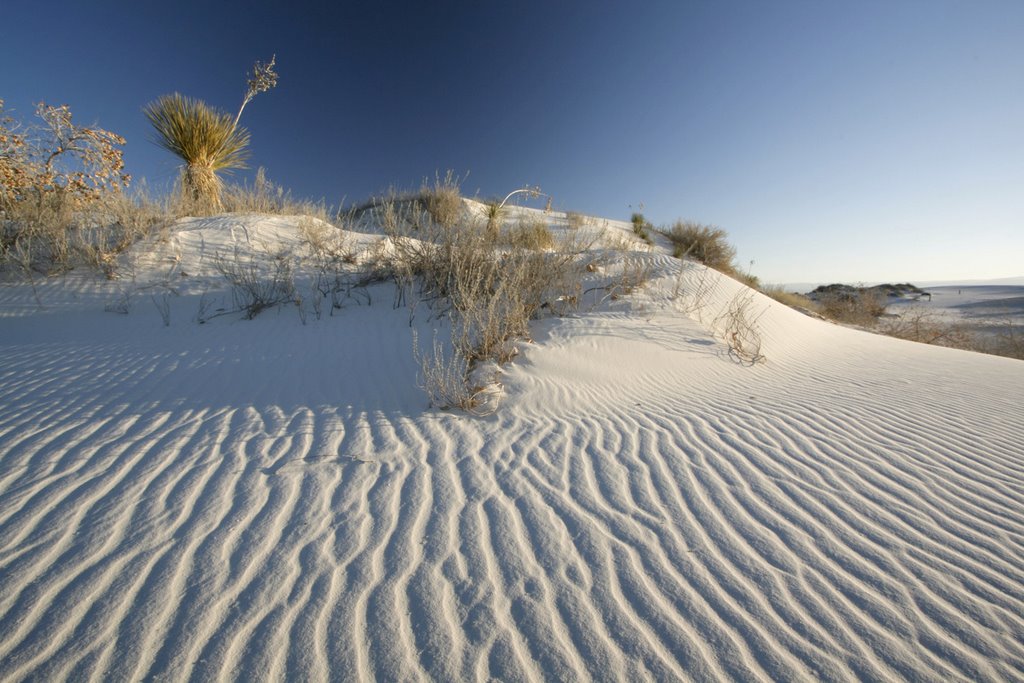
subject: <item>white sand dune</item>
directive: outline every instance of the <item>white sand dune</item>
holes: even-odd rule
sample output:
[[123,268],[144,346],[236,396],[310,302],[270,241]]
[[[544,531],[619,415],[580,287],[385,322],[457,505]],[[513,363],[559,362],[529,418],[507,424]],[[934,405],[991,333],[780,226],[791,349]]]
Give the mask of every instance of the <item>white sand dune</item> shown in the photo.
[[[139,262],[138,285],[177,277],[168,328],[143,289],[125,316],[102,311],[122,285],[73,278],[40,283],[41,311],[26,286],[0,287],[0,680],[581,680],[1004,680],[1024,677],[1024,362],[898,341],[820,322],[751,293],[767,361],[753,366],[733,361],[715,329],[718,312],[745,292],[740,283],[657,254],[636,254],[654,262],[656,277],[633,300],[535,324],[535,339],[502,374],[505,397],[496,415],[480,418],[426,409],[410,348],[413,328],[428,335],[432,321],[393,305],[390,285],[378,285],[332,316],[302,324],[291,306],[266,312],[251,322],[226,314],[200,326],[192,321],[204,282],[198,252],[243,243],[223,222],[178,226],[176,254]],[[288,239],[289,222],[248,219],[247,229]],[[701,308],[677,292],[706,291]]]

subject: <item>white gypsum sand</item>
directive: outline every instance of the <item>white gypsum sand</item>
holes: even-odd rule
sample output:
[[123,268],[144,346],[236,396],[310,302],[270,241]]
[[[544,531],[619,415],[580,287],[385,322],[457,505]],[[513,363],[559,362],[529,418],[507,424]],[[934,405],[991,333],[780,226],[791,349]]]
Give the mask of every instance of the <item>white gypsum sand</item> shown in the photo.
[[[411,350],[412,331],[429,340],[440,323],[426,307],[394,306],[393,284],[353,289],[331,316],[313,317],[301,261],[296,259],[299,298],[244,321],[213,262],[216,254],[245,258],[299,245],[296,219],[233,216],[180,222],[158,247],[139,246],[128,275],[113,284],[80,273],[36,283],[43,309],[27,285],[0,286],[0,680],[250,680],[905,679],[998,680],[1024,678],[1024,362],[884,338],[810,319],[716,273],[637,246],[608,257],[646,263],[653,278],[629,297],[593,292],[578,313],[534,323],[534,340],[500,376],[504,395],[495,415],[479,418],[427,408]],[[750,365],[729,355],[722,312],[744,300],[767,360]],[[606,222],[605,229],[631,241],[628,224]],[[349,235],[355,246],[379,239],[372,233]],[[622,268],[612,260],[594,277]]]

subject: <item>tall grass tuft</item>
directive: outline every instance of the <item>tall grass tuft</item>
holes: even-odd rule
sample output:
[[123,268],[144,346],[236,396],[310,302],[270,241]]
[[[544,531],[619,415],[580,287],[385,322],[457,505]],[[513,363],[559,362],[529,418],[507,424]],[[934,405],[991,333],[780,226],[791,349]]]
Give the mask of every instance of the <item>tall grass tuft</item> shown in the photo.
[[736,250],[727,240],[726,231],[715,226],[704,225],[690,221],[677,221],[665,235],[672,242],[674,254],[677,258],[690,258],[729,275],[733,275],[736,271],[733,261],[736,255]]
[[237,127],[229,114],[217,110],[200,101],[175,93],[159,98],[145,107],[144,113],[155,129],[155,142],[183,160],[186,164],[183,176],[183,189],[197,211],[211,213],[221,210],[221,192],[223,184],[218,172],[244,168],[248,156],[249,134],[245,129]]

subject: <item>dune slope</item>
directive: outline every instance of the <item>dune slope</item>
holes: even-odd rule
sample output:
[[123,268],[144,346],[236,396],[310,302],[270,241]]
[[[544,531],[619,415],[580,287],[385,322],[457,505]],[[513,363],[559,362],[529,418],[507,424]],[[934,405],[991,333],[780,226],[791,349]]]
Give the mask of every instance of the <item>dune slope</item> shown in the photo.
[[[176,298],[169,328],[145,298],[126,316],[103,312],[110,284],[64,282],[43,285],[48,308],[36,311],[24,286],[0,289],[0,679],[253,680],[897,679],[1002,680],[1024,676],[1024,363],[882,338],[805,317],[714,273],[683,272],[708,287],[702,308],[683,307],[676,298],[679,262],[654,254],[656,276],[631,303],[537,322],[534,341],[502,375],[505,397],[496,415],[481,418],[427,409],[416,384],[408,311],[392,307],[387,284],[368,291],[370,300],[303,326],[287,307],[248,321],[226,315],[201,326],[191,321],[196,297]],[[715,330],[718,313],[739,295],[750,297],[767,361],[753,365],[737,363]]]

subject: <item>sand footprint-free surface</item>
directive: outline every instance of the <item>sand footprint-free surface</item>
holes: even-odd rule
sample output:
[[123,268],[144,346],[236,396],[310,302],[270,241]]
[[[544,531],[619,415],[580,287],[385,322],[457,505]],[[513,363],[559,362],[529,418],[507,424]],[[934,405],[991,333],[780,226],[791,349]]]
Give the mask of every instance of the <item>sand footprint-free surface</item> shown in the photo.
[[[185,302],[165,328],[148,302],[127,315],[108,314],[89,289],[52,284],[62,304],[33,310],[23,287],[8,290],[0,323],[0,679],[7,680],[909,680],[1006,680],[1024,676],[1024,363],[883,338],[830,325],[757,297],[766,362],[751,366],[735,362],[703,317],[665,305],[603,310],[537,322],[534,339],[501,377],[505,396],[496,414],[481,418],[430,409],[417,387],[408,312],[374,302],[302,326],[289,311],[269,312],[251,322],[225,316],[202,326],[189,320]],[[741,285],[724,277],[708,300],[727,301]]]

